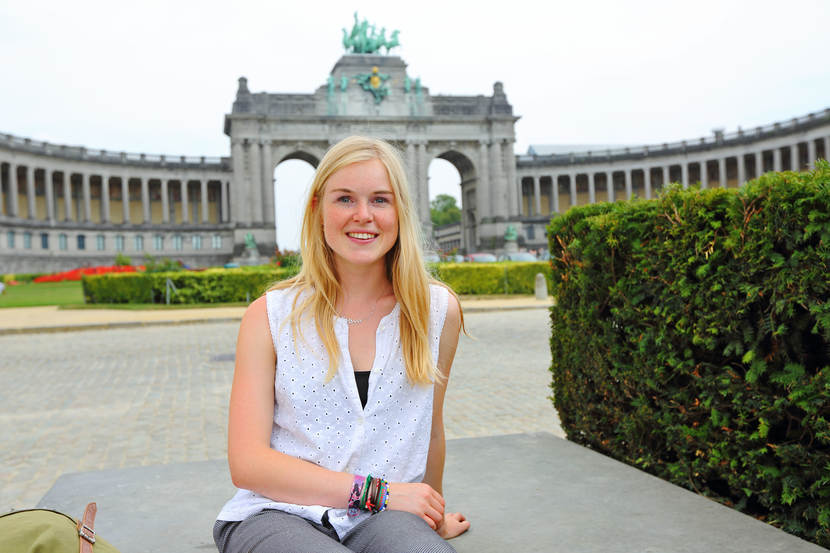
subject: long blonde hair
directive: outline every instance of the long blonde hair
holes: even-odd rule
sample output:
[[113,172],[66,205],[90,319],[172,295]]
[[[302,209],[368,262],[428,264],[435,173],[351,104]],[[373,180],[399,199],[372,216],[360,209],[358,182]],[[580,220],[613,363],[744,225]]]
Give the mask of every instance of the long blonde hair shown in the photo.
[[331,380],[337,372],[341,354],[334,330],[334,320],[337,315],[336,306],[342,292],[336,273],[333,252],[326,242],[322,227],[322,198],[328,179],[337,171],[354,163],[376,159],[384,165],[395,200],[399,225],[397,241],[386,255],[386,272],[400,307],[400,342],[408,380],[412,383],[425,384],[441,379],[442,375],[432,359],[429,345],[430,283],[444,285],[431,278],[424,265],[420,227],[410,196],[404,167],[399,154],[391,145],[382,140],[360,136],[350,136],[332,146],[320,162],[311,185],[304,212],[301,234],[302,269],[295,277],[274,284],[270,289],[296,289],[293,308],[288,317],[295,340],[302,339],[302,320],[311,317],[328,355],[329,367],[326,379]]

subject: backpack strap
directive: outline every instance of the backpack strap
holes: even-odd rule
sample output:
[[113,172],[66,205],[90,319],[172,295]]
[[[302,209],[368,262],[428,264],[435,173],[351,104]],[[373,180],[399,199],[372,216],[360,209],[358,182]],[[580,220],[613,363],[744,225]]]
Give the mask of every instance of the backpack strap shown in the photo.
[[79,553],[93,553],[93,544],[96,542],[94,528],[94,519],[97,512],[97,506],[95,502],[92,502],[87,505],[82,519],[78,521],[77,526],[79,538]]

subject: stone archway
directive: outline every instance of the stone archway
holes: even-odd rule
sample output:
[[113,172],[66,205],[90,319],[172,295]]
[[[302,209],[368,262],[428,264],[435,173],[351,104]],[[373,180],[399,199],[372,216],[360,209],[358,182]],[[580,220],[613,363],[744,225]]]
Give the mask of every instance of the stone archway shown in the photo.
[[[460,178],[461,199],[460,206],[462,214],[460,224],[460,248],[467,253],[479,250],[480,239],[478,230],[477,195],[478,175],[475,164],[468,153],[464,153],[462,148],[455,145],[450,145],[445,148],[437,145],[430,149],[438,153],[431,158],[440,159],[447,161],[458,171]],[[425,192],[429,197],[429,190]]]
[[314,172],[319,164],[319,158],[315,155],[304,150],[294,150],[278,159],[272,172],[273,179],[274,209],[274,221],[277,240],[277,247],[281,250],[299,250],[299,237],[303,211],[309,187],[313,178]]

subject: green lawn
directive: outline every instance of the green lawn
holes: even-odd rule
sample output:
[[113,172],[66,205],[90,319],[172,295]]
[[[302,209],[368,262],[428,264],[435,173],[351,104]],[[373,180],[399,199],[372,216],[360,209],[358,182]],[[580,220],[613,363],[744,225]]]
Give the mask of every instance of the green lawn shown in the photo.
[[11,286],[7,284],[4,293],[0,295],[0,308],[7,307],[23,307],[52,305],[67,306],[84,304],[83,296],[80,281],[66,281],[62,282],[28,283]]

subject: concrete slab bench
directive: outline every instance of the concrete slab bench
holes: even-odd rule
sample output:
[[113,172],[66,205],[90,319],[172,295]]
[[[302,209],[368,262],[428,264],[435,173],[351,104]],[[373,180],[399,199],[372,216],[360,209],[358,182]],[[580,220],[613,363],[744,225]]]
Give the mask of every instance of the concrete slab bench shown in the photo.
[[[469,532],[451,542],[459,553],[517,552],[618,553],[748,553],[827,553],[824,549],[740,513],[595,452],[547,433],[448,440],[444,491],[449,510],[465,512],[473,525]],[[201,553],[215,551],[210,533],[216,513],[234,491],[223,460],[67,474],[60,477],[38,505],[78,516],[90,499],[98,502],[97,532],[125,553]]]

